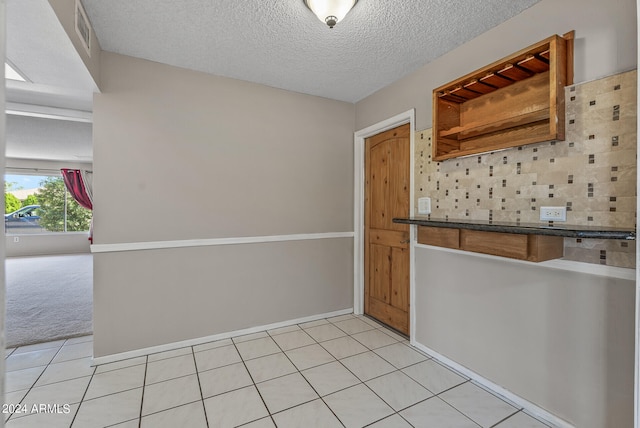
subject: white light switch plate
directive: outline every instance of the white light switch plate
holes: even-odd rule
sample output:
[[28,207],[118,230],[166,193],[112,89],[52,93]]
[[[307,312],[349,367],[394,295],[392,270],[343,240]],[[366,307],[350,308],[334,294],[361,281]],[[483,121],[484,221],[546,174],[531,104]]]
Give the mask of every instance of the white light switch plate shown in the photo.
[[430,214],[431,212],[431,199],[428,197],[421,197],[423,198],[418,198],[418,214]]

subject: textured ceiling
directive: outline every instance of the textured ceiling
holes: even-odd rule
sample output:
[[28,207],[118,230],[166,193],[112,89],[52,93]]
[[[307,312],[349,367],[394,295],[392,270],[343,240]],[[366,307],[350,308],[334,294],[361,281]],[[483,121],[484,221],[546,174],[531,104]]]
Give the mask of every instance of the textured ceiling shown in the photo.
[[82,0],[103,50],[186,68],[349,102],[356,102],[535,4],[537,0],[360,0],[344,20],[331,29],[317,19],[301,0]]

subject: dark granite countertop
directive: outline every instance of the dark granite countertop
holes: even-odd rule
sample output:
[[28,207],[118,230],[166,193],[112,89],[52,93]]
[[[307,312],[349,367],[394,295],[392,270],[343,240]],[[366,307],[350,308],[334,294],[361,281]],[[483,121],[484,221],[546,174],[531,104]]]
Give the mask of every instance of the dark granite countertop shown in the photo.
[[607,227],[570,225],[556,223],[552,225],[542,223],[538,224],[530,223],[503,222],[475,220],[445,219],[432,219],[428,217],[416,216],[407,218],[394,218],[393,223],[413,224],[423,226],[467,229],[474,230],[509,233],[543,235],[579,238],[606,239],[612,239],[635,240],[636,232],[632,229]]

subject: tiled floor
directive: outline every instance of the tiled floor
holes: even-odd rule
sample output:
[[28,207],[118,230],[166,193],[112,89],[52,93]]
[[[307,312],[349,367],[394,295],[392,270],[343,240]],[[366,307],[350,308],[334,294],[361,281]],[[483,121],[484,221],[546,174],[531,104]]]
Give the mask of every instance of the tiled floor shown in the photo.
[[405,339],[367,318],[347,315],[136,358],[91,368],[92,340],[90,336],[7,350],[6,403],[21,412],[5,413],[8,428],[29,427],[114,427],[123,428],[146,427],[217,428],[241,426],[249,428],[274,427],[436,427],[545,428],[545,425],[409,346]]

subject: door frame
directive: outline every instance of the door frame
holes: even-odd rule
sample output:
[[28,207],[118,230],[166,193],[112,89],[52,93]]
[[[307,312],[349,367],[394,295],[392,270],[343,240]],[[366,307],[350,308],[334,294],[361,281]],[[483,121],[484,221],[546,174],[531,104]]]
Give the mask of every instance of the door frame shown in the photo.
[[[409,212],[414,213],[414,191],[415,149],[414,145],[415,129],[415,108],[392,117],[355,132],[354,137],[354,301],[353,308],[354,314],[360,315],[364,314],[364,217],[365,209],[364,205],[365,193],[365,139],[401,125],[410,123],[410,195]],[[415,268],[414,264],[415,226],[411,225],[409,230],[410,270],[410,292],[409,296],[410,304],[409,320],[410,336],[410,341],[413,345],[415,334]]]

